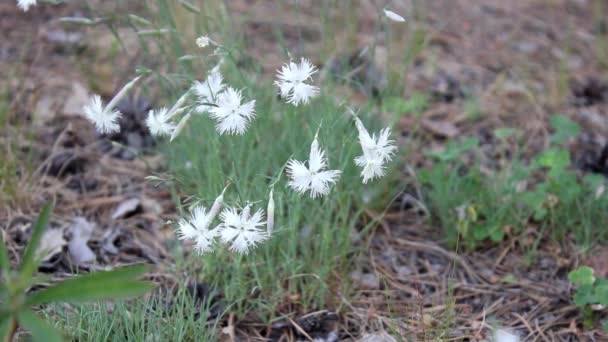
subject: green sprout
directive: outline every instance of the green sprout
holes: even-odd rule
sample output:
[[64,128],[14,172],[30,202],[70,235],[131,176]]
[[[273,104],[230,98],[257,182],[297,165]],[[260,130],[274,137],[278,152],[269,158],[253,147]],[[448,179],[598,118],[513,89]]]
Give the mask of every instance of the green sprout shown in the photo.
[[20,267],[16,270],[11,270],[7,248],[0,233],[0,336],[4,342],[12,341],[17,329],[21,328],[29,331],[34,341],[63,341],[62,335],[32,310],[41,305],[55,302],[72,303],[134,297],[144,293],[153,288],[153,283],[135,280],[149,269],[146,265],[135,265],[114,270],[75,276],[71,278],[42,289],[34,291],[29,291],[47,281],[49,277],[35,275],[41,260],[37,249],[50,216],[50,206],[46,205],[42,210],[34,226],[31,238],[25,250]]

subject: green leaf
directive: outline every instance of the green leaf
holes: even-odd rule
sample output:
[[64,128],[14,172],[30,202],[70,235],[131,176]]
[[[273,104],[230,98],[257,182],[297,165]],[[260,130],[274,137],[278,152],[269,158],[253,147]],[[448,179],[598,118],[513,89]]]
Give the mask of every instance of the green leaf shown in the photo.
[[564,169],[570,165],[570,155],[567,150],[554,148],[550,148],[545,151],[538,156],[537,161],[541,166],[552,169]]
[[606,185],[606,181],[605,176],[604,176],[600,174],[590,174],[592,173],[584,175],[582,181],[585,186],[585,189],[590,192],[595,196],[596,192],[600,188],[605,186]]
[[46,321],[39,317],[31,311],[26,310],[18,314],[18,318],[19,324],[30,332],[32,336],[34,341],[47,342],[60,342],[64,341],[63,337],[50,325]]
[[559,115],[555,115],[550,118],[551,125],[555,132],[551,135],[550,139],[551,143],[560,144],[566,143],[569,139],[577,136],[580,132],[580,126],[575,122],[564,116]]
[[533,215],[535,220],[542,220],[547,213],[546,208],[542,205],[547,197],[546,188],[546,184],[539,184],[534,191],[527,191],[521,194],[521,200],[533,211]]
[[429,96],[418,92],[414,92],[409,99],[405,99],[401,97],[395,96],[391,96],[386,98],[383,102],[384,107],[386,111],[391,112],[402,114],[420,114],[428,107],[429,103]]
[[34,227],[32,234],[25,251],[21,266],[21,274],[24,279],[28,280],[32,276],[35,271],[37,267],[36,256],[36,250],[45,229],[48,223],[49,218],[51,209],[50,204],[46,204],[39,215]]
[[603,284],[595,287],[595,295],[598,303],[605,306],[608,306],[608,284]]
[[498,128],[493,131],[494,135],[499,139],[505,139],[517,133],[517,129],[513,128],[507,128]]
[[452,141],[448,143],[444,151],[438,152],[430,152],[426,154],[437,159],[441,161],[451,161],[456,159],[464,153],[472,149],[476,148],[479,144],[479,140],[476,138],[468,138],[460,142]]
[[582,266],[575,270],[571,271],[568,275],[568,280],[577,285],[593,285],[596,279],[594,275],[594,270],[587,266]]
[[606,321],[603,323],[603,327],[606,332],[608,332],[608,321]]
[[487,227],[483,224],[477,224],[473,226],[473,236],[476,240],[480,241],[484,240],[489,236],[489,232]]
[[490,231],[490,236],[493,242],[499,242],[503,240],[504,238],[505,233],[504,229],[500,226],[496,225]]
[[578,287],[573,297],[573,300],[576,305],[580,307],[583,307],[587,305],[597,303],[597,299],[593,291],[593,285],[587,284]]
[[66,280],[54,286],[38,291],[31,295],[27,300],[27,305],[37,305],[56,301],[69,302],[73,303],[91,301],[133,297],[144,293],[155,287],[152,283],[133,280],[135,278],[145,273],[148,269],[147,265],[140,264],[110,271],[100,272],[79,276]]
[[11,316],[9,312],[3,311],[5,312],[0,313],[0,340],[2,341],[6,341],[7,339],[6,337],[9,332],[9,328],[11,327],[13,321],[12,314]]
[[[8,252],[5,245],[2,232],[0,232],[0,272],[4,271],[4,272],[8,272],[10,269],[10,265]],[[0,283],[2,280],[1,278],[2,274],[0,273]]]

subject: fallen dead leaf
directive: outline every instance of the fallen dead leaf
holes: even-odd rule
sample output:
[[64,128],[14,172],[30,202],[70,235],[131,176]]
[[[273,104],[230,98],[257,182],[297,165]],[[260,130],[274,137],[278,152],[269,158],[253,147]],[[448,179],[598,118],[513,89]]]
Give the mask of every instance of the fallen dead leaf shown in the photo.
[[385,332],[381,332],[379,333],[366,334],[362,336],[362,338],[358,341],[363,342],[397,342],[397,339],[390,335]]
[[77,265],[87,264],[93,262],[96,258],[95,253],[91,250],[87,244],[92,235],[95,225],[82,217],[76,217],[71,227],[72,237],[68,245],[68,250],[71,261]]
[[79,82],[74,82],[72,85],[71,93],[64,104],[62,112],[67,115],[82,115],[83,107],[88,104],[89,100],[89,93],[87,89]]
[[45,231],[43,235],[36,251],[37,256],[42,258],[42,261],[46,261],[50,259],[55,255],[61,252],[63,247],[66,245],[66,241],[63,237],[63,229],[57,228],[53,228]]
[[378,289],[380,286],[380,282],[378,278],[375,274],[371,273],[362,273],[358,271],[354,271],[350,273],[350,277],[354,282],[358,283],[360,287],[368,289]]
[[421,123],[423,128],[424,128],[433,134],[443,137],[449,138],[453,138],[459,135],[460,131],[454,124],[448,121],[439,121],[427,119],[423,119]]
[[124,217],[129,214],[135,211],[140,206],[141,202],[138,198],[130,198],[120,203],[114,211],[111,216],[112,219],[116,219]]

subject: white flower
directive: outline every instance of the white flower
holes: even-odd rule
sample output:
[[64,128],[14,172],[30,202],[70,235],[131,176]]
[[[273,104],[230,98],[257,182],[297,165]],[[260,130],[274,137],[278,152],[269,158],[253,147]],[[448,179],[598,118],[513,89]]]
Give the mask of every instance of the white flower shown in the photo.
[[231,87],[229,87],[217,97],[217,107],[210,108],[210,116],[217,121],[216,128],[219,134],[222,135],[225,133],[232,134],[244,134],[250,122],[255,116],[254,106],[255,104],[255,99],[241,105],[242,97],[241,92]]
[[95,126],[98,132],[102,133],[109,133],[118,132],[120,129],[118,122],[118,120],[122,114],[118,110],[108,107],[104,108],[101,101],[101,97],[99,95],[95,95],[90,98],[90,103],[84,107],[84,111],[85,117],[91,121]]
[[205,207],[195,207],[193,210],[189,220],[184,219],[180,220],[178,230],[178,235],[180,239],[184,240],[186,239],[194,241],[196,250],[201,254],[206,252],[211,251],[213,242],[218,233],[218,229],[208,229],[214,217],[208,213]]
[[223,222],[218,226],[221,241],[225,243],[230,243],[230,249],[235,252],[242,254],[247,254],[250,248],[254,248],[259,243],[269,238],[265,231],[259,228],[265,224],[263,221],[264,214],[261,208],[250,217],[250,205],[247,205],[239,214],[236,208],[225,208],[219,216]]
[[372,180],[376,178],[380,178],[384,176],[386,172],[385,171],[384,163],[381,158],[377,155],[371,155],[364,149],[364,155],[355,158],[356,165],[362,168],[361,175],[363,178],[362,182],[365,184],[370,180]]
[[153,110],[149,110],[148,116],[146,120],[146,124],[149,129],[151,134],[158,136],[167,135],[171,135],[174,130],[176,126],[173,122],[169,121],[171,114],[168,109],[163,107],[157,111]]
[[199,37],[198,37],[195,42],[199,48],[203,48],[208,46],[210,44],[210,40],[208,36],[204,35]]
[[95,124],[97,131],[101,133],[109,133],[118,132],[120,129],[118,122],[119,119],[122,114],[117,110],[115,108],[118,103],[134,86],[143,76],[138,76],[125,85],[119,91],[109,102],[105,107],[103,107],[100,96],[96,95],[92,96],[89,104],[84,106],[83,110],[84,110],[85,117]]
[[193,85],[193,89],[198,98],[197,100],[198,106],[196,107],[196,111],[202,113],[209,111],[209,109],[214,107],[219,94],[224,90],[225,86],[223,83],[223,78],[219,70],[219,67],[218,69],[214,68],[208,75],[207,79],[203,82],[195,81]]
[[323,196],[329,193],[331,183],[336,183],[340,176],[341,171],[337,170],[324,170],[327,165],[327,159],[324,151],[319,148],[317,136],[316,134],[311,146],[307,168],[303,162],[291,159],[287,163],[287,172],[290,178],[289,186],[296,191],[302,194],[309,190],[310,195],[313,199],[319,196]]
[[364,155],[355,158],[356,165],[363,168],[361,174],[364,184],[373,179],[383,177],[385,174],[384,164],[392,159],[393,156],[396,151],[396,147],[393,140],[389,140],[390,133],[390,129],[386,128],[381,131],[377,138],[375,134],[371,136],[359,118],[355,117],[355,121],[359,134],[359,141]]
[[277,76],[278,80],[275,81],[275,85],[279,87],[281,97],[286,98],[288,103],[298,106],[300,103],[305,104],[309,102],[309,99],[315,96],[319,93],[319,88],[303,82],[311,79],[313,74],[317,72],[315,66],[311,64],[309,60],[302,57],[299,65],[291,61],[287,64],[283,65]]
[[404,22],[407,20],[400,15],[394,12],[387,9],[384,9],[385,16],[391,20],[397,22]]
[[18,0],[17,3],[18,7],[24,11],[28,11],[31,6],[35,6],[37,2],[37,0]]

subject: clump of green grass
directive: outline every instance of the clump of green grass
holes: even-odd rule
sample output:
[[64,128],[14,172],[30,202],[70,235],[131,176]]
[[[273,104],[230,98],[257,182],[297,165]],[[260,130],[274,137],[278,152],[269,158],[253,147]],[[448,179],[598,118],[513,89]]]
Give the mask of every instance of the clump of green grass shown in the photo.
[[277,102],[274,88],[269,84],[261,84],[254,89],[250,88],[250,96],[257,99],[257,119],[244,136],[234,137],[219,137],[215,131],[213,121],[206,117],[195,118],[181,137],[166,147],[171,170],[179,182],[179,187],[210,205],[228,179],[235,188],[225,196],[225,202],[241,205],[252,199],[267,199],[270,183],[274,181],[290,157],[305,159],[316,130],[321,126],[320,144],[328,150],[330,167],[343,171],[342,179],[327,197],[314,200],[286,188],[286,179],[281,180],[275,187],[276,215],[277,228],[271,239],[249,255],[241,256],[221,250],[202,257],[200,277],[223,291],[229,302],[234,302],[240,313],[254,311],[268,319],[277,311],[276,307],[288,296],[296,295],[303,310],[335,305],[339,300],[332,291],[346,291],[335,285],[348,268],[353,251],[351,247],[351,235],[360,221],[363,208],[369,203],[386,203],[394,190],[388,187],[390,179],[364,186],[360,182],[359,171],[352,161],[359,153],[356,142],[356,132],[350,115],[329,96],[322,96],[307,108],[296,108]]
[[[352,160],[361,153],[353,120],[348,108],[340,103],[344,101],[335,97],[334,85],[327,83],[321,85],[321,95],[306,106],[293,107],[278,99],[276,87],[254,67],[242,66],[248,55],[241,45],[242,37],[235,37],[234,31],[223,32],[222,43],[229,53],[222,67],[222,73],[232,86],[243,90],[244,98],[256,99],[256,118],[243,136],[219,136],[214,127],[215,123],[206,115],[195,115],[178,138],[164,148],[177,189],[190,196],[183,205],[199,203],[209,206],[228,181],[231,185],[223,200],[231,206],[243,206],[249,201],[259,201],[256,206],[265,207],[271,184],[278,180],[274,188],[276,206],[275,231],[271,239],[246,256],[238,255],[220,247],[211,254],[191,257],[200,261],[199,279],[222,291],[233,312],[242,315],[253,312],[264,322],[274,318],[289,296],[297,309],[305,311],[327,307],[336,308],[340,302],[339,295],[348,291],[348,286],[340,279],[348,272],[354,252],[350,237],[359,228],[365,206],[376,205],[382,210],[396,192],[396,168],[391,164],[386,178],[367,185],[361,185],[360,170]],[[320,146],[327,151],[330,169],[342,170],[341,179],[328,196],[318,199],[298,194],[287,187],[287,178],[282,171],[289,158],[307,160],[311,142],[318,129]],[[357,113],[371,131],[377,132],[383,123],[369,108]],[[182,79],[193,80],[203,78],[185,67],[180,69]],[[176,22],[169,11],[162,11],[162,27]],[[173,47],[194,43],[170,36]],[[172,48],[178,55],[183,48]],[[201,67],[193,62],[192,71]]]
[[118,301],[108,305],[101,303],[94,304],[58,305],[47,307],[43,313],[49,321],[54,323],[55,327],[65,332],[71,340],[86,341],[144,341],[148,340],[169,341],[182,341],[186,340],[211,341],[217,332],[217,321],[210,320],[212,311],[209,302],[199,302],[189,293],[184,288],[173,295],[155,295],[148,298],[129,301]]

